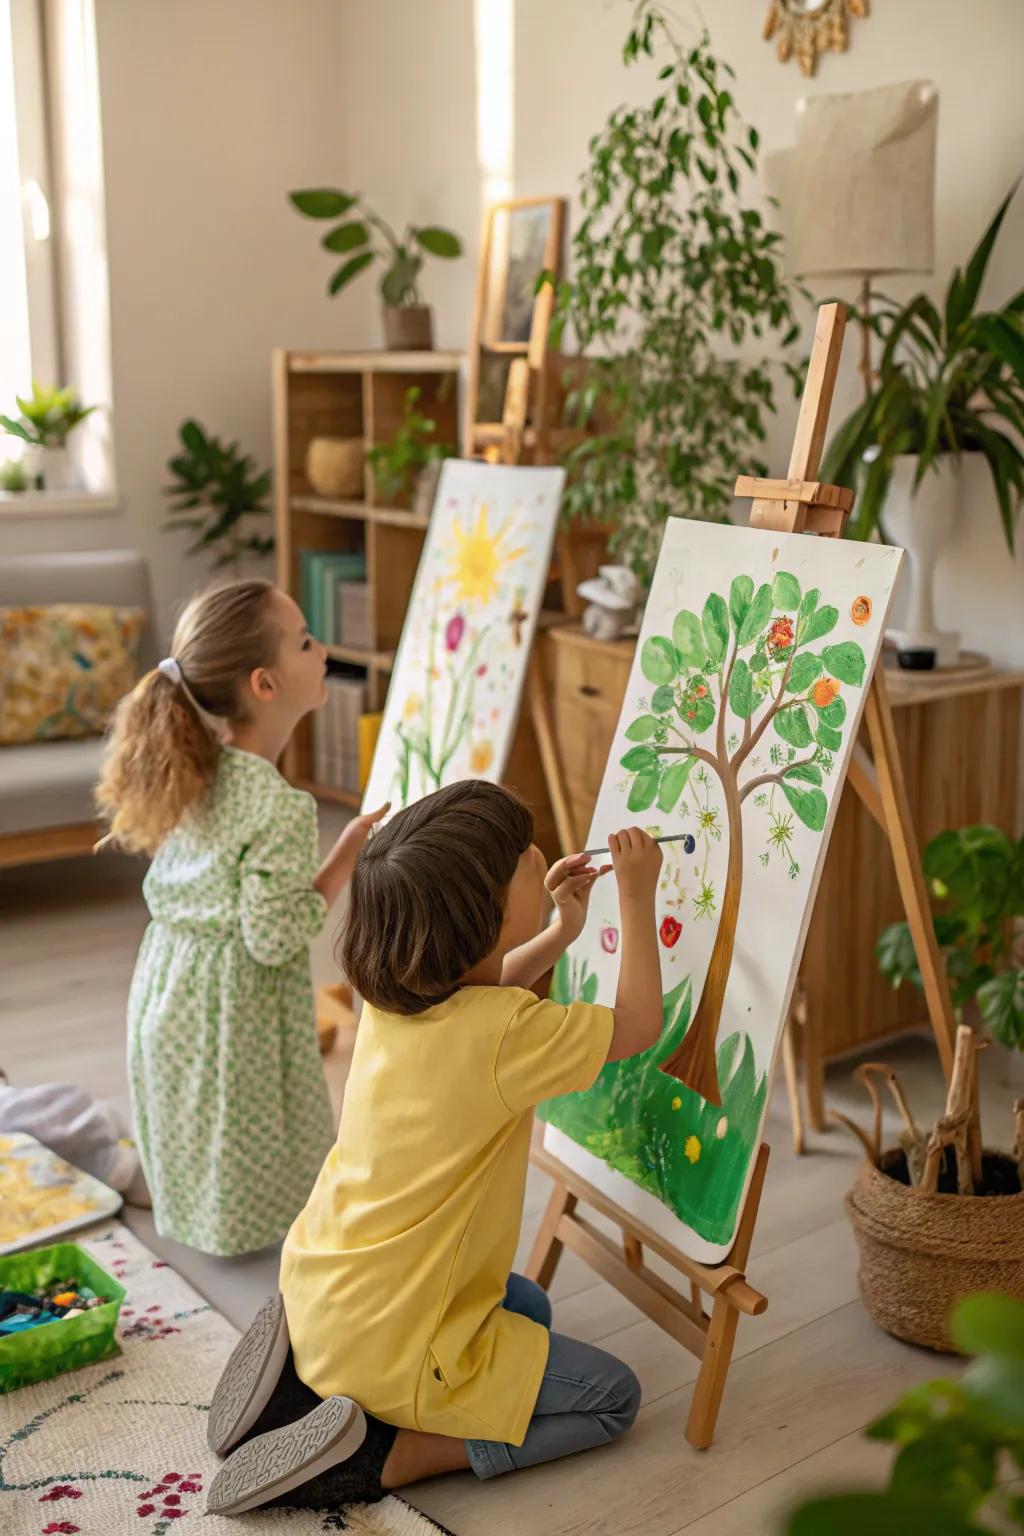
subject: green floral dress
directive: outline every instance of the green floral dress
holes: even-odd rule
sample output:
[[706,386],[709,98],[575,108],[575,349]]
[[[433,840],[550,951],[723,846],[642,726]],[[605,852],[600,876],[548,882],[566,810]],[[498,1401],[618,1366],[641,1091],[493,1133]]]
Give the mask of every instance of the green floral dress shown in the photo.
[[270,762],[251,753],[224,748],[210,799],[163,842],[142,887],[152,917],[136,963],[128,1005],[130,1084],[139,1145],[159,1233],[214,1255],[250,1252],[281,1238],[302,1207],[333,1141],[332,1116],[317,1045],[308,946],[326,921],[326,901],[313,887],[317,856],[316,808],[311,795],[292,789]]

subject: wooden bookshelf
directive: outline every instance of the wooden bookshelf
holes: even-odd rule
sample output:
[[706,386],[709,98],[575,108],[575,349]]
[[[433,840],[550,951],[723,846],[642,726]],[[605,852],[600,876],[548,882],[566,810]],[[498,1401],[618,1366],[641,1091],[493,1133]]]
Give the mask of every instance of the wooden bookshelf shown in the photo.
[[[419,407],[436,421],[438,440],[459,443],[459,352],[317,352],[276,349],[273,356],[273,399],[275,479],[274,502],[278,584],[300,601],[301,550],[364,552],[370,595],[372,645],[365,650],[329,644],[328,656],[365,674],[368,712],[382,708],[428,522],[407,505],[385,506],[379,503],[368,465],[365,470],[363,498],[337,500],[316,495],[305,474],[307,446],[315,436],[362,437],[366,449],[391,440],[402,420],[405,394],[412,385],[421,389]],[[285,757],[285,770],[291,780],[324,799],[358,806],[361,796],[313,781],[310,721],[300,727]]]

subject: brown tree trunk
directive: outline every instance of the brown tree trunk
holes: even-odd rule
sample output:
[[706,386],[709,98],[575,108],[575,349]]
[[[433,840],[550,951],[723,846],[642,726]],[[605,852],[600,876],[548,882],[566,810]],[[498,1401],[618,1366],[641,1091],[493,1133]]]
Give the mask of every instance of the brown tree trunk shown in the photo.
[[729,847],[726,882],[718,928],[697,1010],[679,1049],[659,1065],[661,1071],[679,1080],[712,1104],[720,1106],[722,1101],[717,1072],[716,1049],[721,1013],[732,962],[742,887],[742,813],[735,772],[728,769],[721,777],[726,804]]

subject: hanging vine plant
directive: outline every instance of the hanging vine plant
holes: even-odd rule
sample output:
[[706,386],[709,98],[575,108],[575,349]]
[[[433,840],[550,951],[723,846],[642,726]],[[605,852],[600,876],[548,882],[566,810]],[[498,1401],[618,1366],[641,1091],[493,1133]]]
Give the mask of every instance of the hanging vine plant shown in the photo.
[[[603,425],[567,454],[568,485],[564,506],[569,517],[596,518],[614,524],[613,549],[642,577],[649,577],[668,515],[724,520],[737,472],[767,473],[757,454],[774,401],[778,359],[799,337],[792,301],[795,291],[782,274],[778,234],[769,229],[744,187],[757,170],[760,135],[741,118],[728,85],[734,71],[714,54],[708,33],[686,48],[657,4],[639,0],[622,54],[626,64],[666,56],[649,105],[618,107],[590,143],[590,162],[581,182],[582,222],[572,242],[573,276],[558,288],[553,333],[556,346],[569,328],[588,358],[584,385],[571,393],[566,406],[572,425]],[[797,367],[785,362],[797,384]]]

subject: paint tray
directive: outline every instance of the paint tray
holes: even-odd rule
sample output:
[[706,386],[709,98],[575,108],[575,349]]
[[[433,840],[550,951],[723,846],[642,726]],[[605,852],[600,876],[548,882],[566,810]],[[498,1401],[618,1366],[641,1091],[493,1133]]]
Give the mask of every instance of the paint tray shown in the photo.
[[116,1338],[116,1324],[126,1291],[88,1254],[74,1243],[63,1243],[0,1258],[0,1288],[38,1294],[53,1282],[70,1279],[111,1300],[74,1318],[64,1318],[0,1338],[0,1395],[91,1364],[121,1353]]

